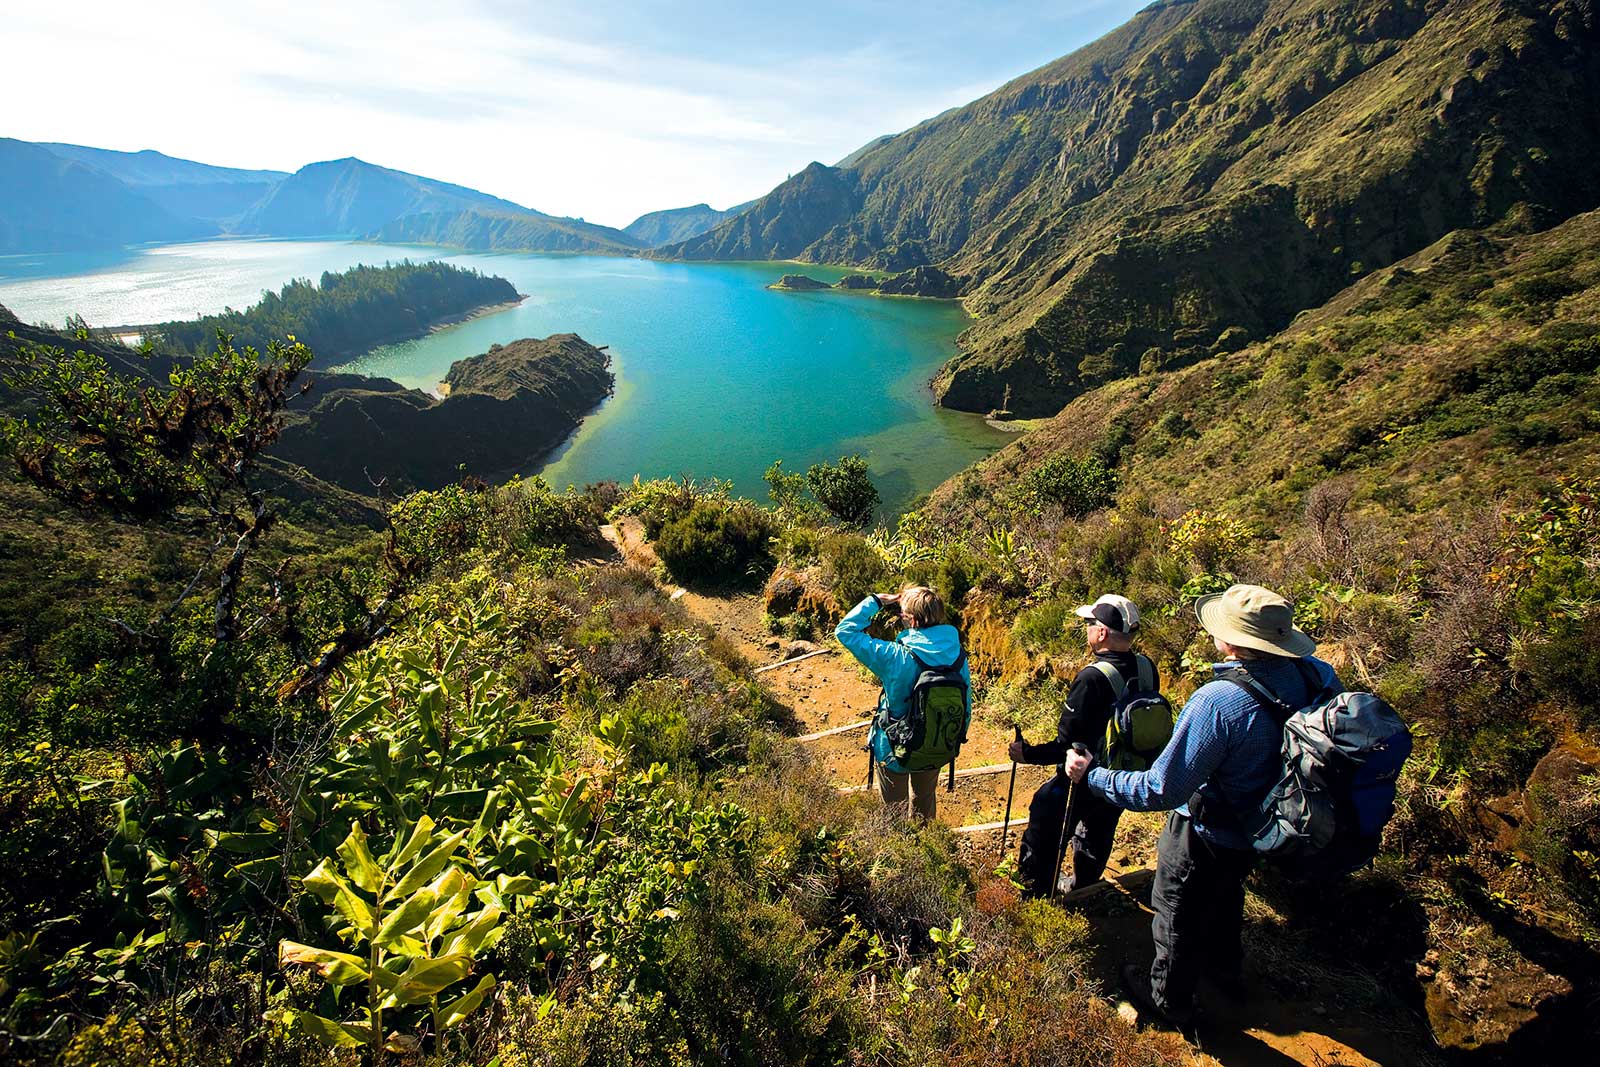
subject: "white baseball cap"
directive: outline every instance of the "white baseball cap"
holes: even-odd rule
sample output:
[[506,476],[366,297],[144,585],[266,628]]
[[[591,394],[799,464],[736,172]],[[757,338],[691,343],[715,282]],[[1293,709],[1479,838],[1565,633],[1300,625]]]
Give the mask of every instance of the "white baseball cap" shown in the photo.
[[1091,605],[1079,606],[1074,613],[1079,617],[1096,621],[1105,625],[1114,632],[1130,635],[1137,630],[1140,620],[1139,612],[1133,603],[1125,597],[1114,594],[1107,594],[1102,596]]

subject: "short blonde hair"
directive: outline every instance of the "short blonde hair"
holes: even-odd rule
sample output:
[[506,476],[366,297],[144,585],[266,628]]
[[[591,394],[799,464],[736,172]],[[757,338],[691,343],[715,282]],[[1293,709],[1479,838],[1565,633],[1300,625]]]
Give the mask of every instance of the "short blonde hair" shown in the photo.
[[935,591],[928,587],[911,585],[902,589],[900,596],[900,604],[903,611],[912,618],[917,628],[921,628],[945,624],[947,620],[946,609],[941,599]]

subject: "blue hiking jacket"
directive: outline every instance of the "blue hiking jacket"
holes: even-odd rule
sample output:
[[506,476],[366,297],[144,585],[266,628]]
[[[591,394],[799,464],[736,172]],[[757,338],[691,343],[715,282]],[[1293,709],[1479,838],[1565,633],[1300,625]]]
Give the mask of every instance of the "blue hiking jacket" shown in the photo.
[[[889,721],[903,718],[909,710],[909,698],[921,669],[912,653],[930,666],[946,666],[954,663],[962,652],[959,632],[951,625],[904,629],[892,642],[869,636],[866,629],[880,609],[875,598],[868,595],[837,626],[835,636],[844,648],[878,677],[883,689],[869,743],[873,756],[885,770],[904,774],[904,767],[893,757],[884,729]],[[964,662],[960,672],[967,685],[966,725],[970,727],[971,711],[970,667]]]

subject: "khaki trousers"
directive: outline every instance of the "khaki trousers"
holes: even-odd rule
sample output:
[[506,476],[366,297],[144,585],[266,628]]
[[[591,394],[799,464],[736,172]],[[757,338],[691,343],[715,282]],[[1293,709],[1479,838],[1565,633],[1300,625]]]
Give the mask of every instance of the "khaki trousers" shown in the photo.
[[941,768],[922,772],[906,773],[889,771],[880,764],[877,769],[879,790],[884,803],[897,815],[905,815],[908,796],[908,785],[912,800],[911,807],[917,817],[926,820],[933,820],[936,815],[937,791]]

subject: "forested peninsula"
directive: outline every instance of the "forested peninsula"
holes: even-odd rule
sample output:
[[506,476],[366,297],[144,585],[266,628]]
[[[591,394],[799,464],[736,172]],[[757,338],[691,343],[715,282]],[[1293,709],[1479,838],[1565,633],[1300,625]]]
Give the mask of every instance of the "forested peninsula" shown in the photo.
[[443,400],[385,379],[343,374],[317,375],[308,408],[290,412],[273,454],[345,489],[366,494],[442,488],[469,474],[483,478],[508,475],[535,463],[570,434],[585,415],[609,395],[614,381],[605,352],[572,333],[540,339],[521,339],[453,364],[447,377],[448,395]]
[[440,262],[404,262],[379,266],[359,265],[341,273],[324,272],[316,285],[308,279],[295,279],[276,292],[265,291],[260,302],[243,311],[229,310],[191,320],[164,323],[149,329],[159,348],[190,354],[209,349],[219,330],[233,336],[235,344],[264,350],[269,341],[292,335],[316,353],[317,363],[323,367],[381,345],[422,335],[430,329],[489,307],[514,303],[521,298],[508,280]]

